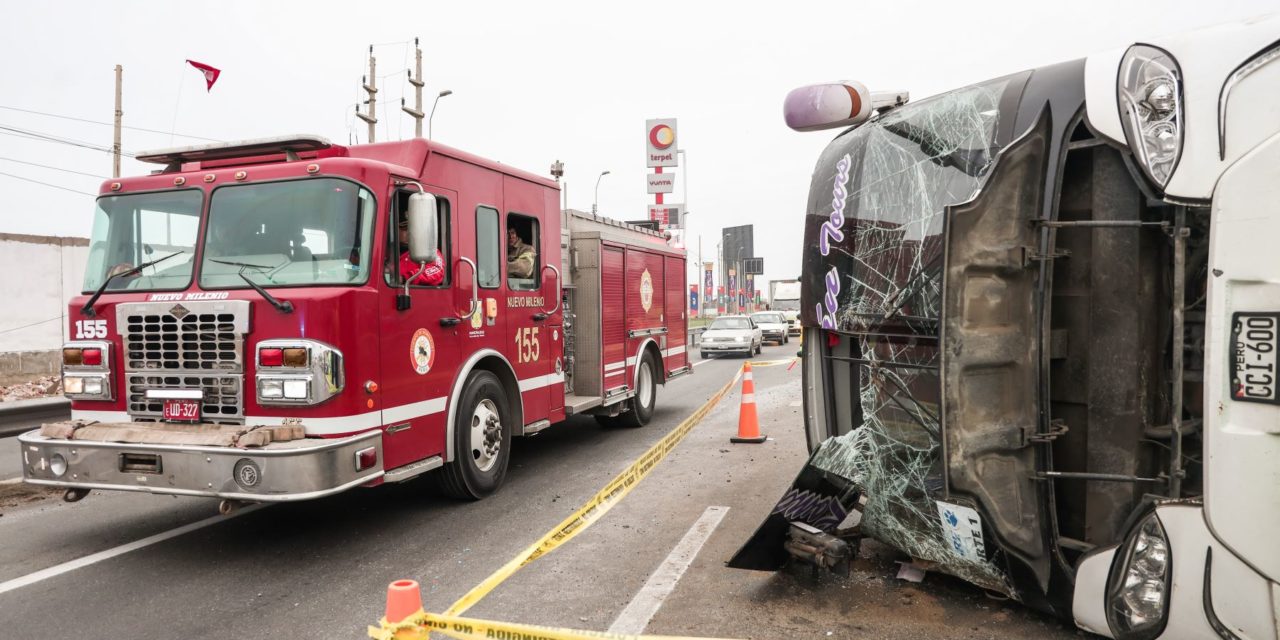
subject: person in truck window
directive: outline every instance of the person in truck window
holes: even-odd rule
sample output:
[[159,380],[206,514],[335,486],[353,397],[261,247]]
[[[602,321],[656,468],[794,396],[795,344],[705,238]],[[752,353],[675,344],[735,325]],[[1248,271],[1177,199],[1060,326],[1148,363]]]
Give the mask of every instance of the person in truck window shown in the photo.
[[[398,222],[398,241],[401,252],[399,261],[400,281],[407,281],[419,271],[421,265],[411,259],[408,249],[408,219],[403,217]],[[425,270],[409,283],[413,285],[424,286],[436,286],[442,284],[444,277],[444,262],[438,248],[435,253],[435,260],[427,265]]]
[[532,278],[534,267],[536,263],[536,252],[534,247],[524,243],[515,229],[508,227],[508,276],[515,278]]

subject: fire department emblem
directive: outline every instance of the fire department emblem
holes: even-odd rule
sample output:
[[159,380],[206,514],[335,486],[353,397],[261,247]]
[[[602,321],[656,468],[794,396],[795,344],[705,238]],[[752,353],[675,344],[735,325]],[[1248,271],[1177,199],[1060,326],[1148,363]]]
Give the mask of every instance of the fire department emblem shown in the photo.
[[434,363],[436,352],[433,339],[428,330],[419,328],[414,334],[411,340],[411,364],[417,374],[423,375],[429,372]]
[[652,305],[654,290],[652,278],[647,268],[641,275],[640,284],[640,296],[641,306],[647,314]]

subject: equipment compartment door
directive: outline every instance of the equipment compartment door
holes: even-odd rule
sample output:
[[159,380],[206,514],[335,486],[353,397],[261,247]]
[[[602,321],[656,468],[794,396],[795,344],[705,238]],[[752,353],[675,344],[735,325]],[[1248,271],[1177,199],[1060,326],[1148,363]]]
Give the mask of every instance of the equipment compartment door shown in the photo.
[[606,400],[610,391],[629,384],[626,374],[626,335],[627,309],[624,292],[624,251],[618,247],[602,246],[600,270],[602,309],[601,320],[604,386]]
[[687,342],[687,325],[688,291],[686,285],[686,271],[685,260],[677,257],[667,256],[665,260],[666,324],[668,332],[663,350],[666,373],[688,365]]

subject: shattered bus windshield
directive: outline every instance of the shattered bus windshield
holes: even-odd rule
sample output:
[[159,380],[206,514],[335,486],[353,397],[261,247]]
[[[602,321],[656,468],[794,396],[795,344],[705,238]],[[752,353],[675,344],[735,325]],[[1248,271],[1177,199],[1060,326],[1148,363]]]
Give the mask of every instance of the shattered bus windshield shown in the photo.
[[[866,534],[892,543],[918,558],[950,564],[958,560],[939,535],[921,536],[939,530],[938,500],[943,484],[940,413],[939,332],[942,316],[944,221],[949,206],[969,201],[978,193],[996,157],[1001,98],[1010,82],[1007,78],[952,92],[900,108],[839,137],[824,153],[815,172],[807,222],[804,264],[804,324],[838,331],[841,340],[831,348],[830,396],[849,409],[838,413],[851,417],[815,455],[813,466],[847,479],[866,499],[861,526]],[[994,567],[979,556],[961,571],[974,582],[1003,591],[1003,580]]]

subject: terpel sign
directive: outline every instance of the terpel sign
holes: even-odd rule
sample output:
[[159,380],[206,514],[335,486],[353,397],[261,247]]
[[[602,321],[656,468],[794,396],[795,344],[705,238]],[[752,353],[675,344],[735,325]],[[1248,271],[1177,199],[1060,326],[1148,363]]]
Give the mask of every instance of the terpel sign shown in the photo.
[[677,167],[676,118],[667,119],[652,119],[646,121],[647,166],[651,168],[658,167]]

